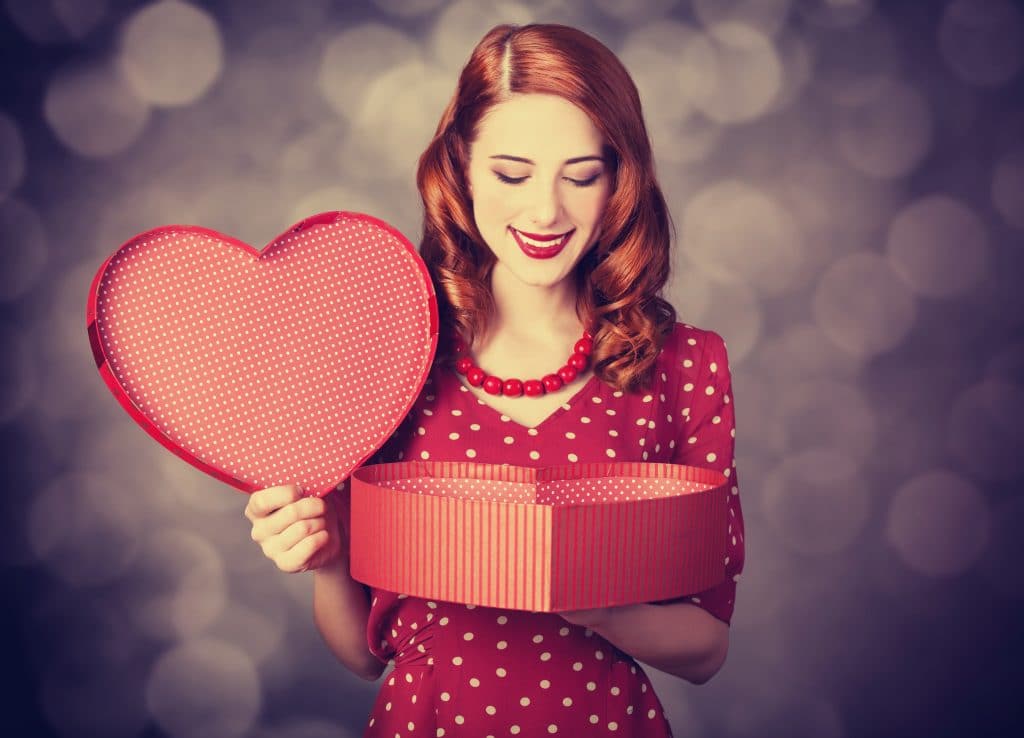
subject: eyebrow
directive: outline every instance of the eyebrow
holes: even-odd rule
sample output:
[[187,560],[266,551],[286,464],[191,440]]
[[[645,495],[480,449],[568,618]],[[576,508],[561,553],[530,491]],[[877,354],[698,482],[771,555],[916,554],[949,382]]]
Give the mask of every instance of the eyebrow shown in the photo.
[[[592,160],[604,162],[604,157],[592,155],[576,157],[565,160],[564,165],[573,164]],[[534,165],[536,163],[526,158],[502,154],[489,157],[492,159],[497,159],[513,161]]]

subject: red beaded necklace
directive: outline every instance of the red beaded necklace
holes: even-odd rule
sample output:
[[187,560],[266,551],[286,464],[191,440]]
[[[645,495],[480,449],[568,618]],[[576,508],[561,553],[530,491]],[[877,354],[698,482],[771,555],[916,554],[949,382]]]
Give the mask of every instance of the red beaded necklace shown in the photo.
[[524,381],[514,378],[503,380],[496,376],[488,374],[478,367],[466,352],[466,347],[460,336],[454,335],[455,354],[463,354],[456,362],[455,366],[457,371],[466,377],[470,384],[475,387],[483,386],[484,390],[492,395],[503,395],[508,397],[531,396],[541,396],[548,392],[553,392],[574,380],[587,366],[593,346],[593,336],[590,331],[584,330],[582,338],[574,344],[574,349],[567,361],[556,373],[546,375],[540,379],[532,379]]

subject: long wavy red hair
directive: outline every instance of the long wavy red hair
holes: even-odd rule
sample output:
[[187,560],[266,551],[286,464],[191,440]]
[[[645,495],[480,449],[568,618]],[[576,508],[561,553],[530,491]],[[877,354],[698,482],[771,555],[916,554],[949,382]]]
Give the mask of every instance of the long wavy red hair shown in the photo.
[[583,256],[574,271],[577,317],[594,332],[593,366],[596,376],[620,390],[634,392],[649,388],[653,364],[677,317],[674,307],[659,295],[670,273],[670,215],[655,177],[651,148],[636,87],[621,61],[602,43],[578,29],[558,24],[503,25],[492,28],[474,48],[430,143],[418,161],[417,183],[424,203],[424,225],[420,253],[429,270],[437,292],[441,329],[436,361],[448,366],[454,359],[449,327],[457,327],[470,343],[486,332],[494,312],[489,275],[497,260],[476,228],[466,180],[469,147],[482,117],[493,106],[516,94],[537,93],[558,95],[586,112],[603,137],[613,185],[601,220],[599,241]]

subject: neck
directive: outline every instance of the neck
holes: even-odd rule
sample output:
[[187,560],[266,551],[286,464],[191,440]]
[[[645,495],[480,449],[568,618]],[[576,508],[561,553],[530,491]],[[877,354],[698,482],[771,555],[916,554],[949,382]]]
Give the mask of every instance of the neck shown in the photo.
[[491,272],[491,289],[495,305],[495,312],[487,342],[499,337],[520,341],[560,346],[570,339],[576,341],[583,328],[576,314],[576,293],[574,281],[571,275],[553,285],[533,285],[522,282],[509,273],[499,262]]

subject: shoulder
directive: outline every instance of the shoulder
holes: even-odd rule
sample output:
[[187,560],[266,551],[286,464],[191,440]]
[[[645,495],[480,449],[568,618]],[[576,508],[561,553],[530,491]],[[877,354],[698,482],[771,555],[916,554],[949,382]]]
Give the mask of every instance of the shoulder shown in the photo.
[[727,361],[726,345],[722,336],[715,331],[680,322],[676,322],[661,351],[671,366],[685,365],[686,368],[707,366],[713,362],[724,366]]

